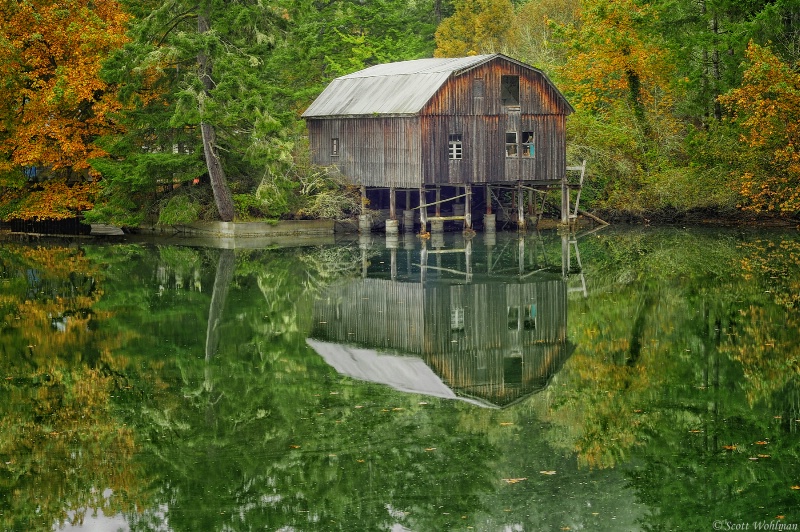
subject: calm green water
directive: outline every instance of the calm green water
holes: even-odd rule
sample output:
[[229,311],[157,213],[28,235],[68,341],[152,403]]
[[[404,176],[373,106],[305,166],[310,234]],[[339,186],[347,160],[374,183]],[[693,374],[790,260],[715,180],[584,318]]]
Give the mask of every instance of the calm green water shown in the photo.
[[0,243],[0,530],[319,531],[726,530],[793,529],[800,524],[800,238],[796,231],[773,231],[610,228],[590,234],[529,233],[422,241],[414,237],[387,243],[382,235],[324,245],[234,250],[180,243],[68,241],[31,244]]

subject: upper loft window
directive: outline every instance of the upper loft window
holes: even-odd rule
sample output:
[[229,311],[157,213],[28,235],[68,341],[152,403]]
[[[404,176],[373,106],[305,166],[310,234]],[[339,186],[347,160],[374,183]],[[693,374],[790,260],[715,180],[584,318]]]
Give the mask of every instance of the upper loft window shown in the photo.
[[460,134],[449,134],[448,151],[450,160],[458,160],[462,159],[463,152],[462,135]]
[[503,75],[501,78],[501,101],[503,106],[519,106],[519,86],[520,88],[519,76],[509,76]]
[[331,138],[331,156],[338,156],[339,154],[339,150],[340,146],[339,142],[339,138]]

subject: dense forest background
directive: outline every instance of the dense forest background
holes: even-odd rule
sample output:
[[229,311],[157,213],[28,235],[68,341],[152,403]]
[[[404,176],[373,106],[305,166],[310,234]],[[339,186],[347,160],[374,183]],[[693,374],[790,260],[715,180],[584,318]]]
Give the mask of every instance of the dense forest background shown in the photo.
[[587,207],[630,217],[757,213],[798,218],[800,205],[800,0],[272,0],[220,1],[0,0],[0,219],[61,219],[83,212],[86,220],[134,226],[148,220],[174,224],[201,219],[348,217],[360,204],[342,177],[309,164],[301,113],[332,78],[378,63],[436,56],[444,57],[500,52],[540,68],[555,82],[577,110],[568,121],[569,161],[589,160],[588,184],[582,200]]

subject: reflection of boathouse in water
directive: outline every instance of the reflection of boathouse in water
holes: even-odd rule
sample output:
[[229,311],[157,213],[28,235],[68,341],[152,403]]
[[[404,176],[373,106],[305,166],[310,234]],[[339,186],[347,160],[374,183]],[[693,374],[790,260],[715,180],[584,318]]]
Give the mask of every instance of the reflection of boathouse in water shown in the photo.
[[[332,286],[314,303],[314,329],[308,343],[337,370],[354,378],[387,384],[404,391],[462,399],[488,406],[506,406],[545,387],[573,350],[566,338],[568,288],[565,275],[550,271],[518,271],[511,275],[471,274],[457,282],[427,277],[410,282],[366,276],[359,279],[349,279]],[[428,259],[424,251],[391,250],[390,253],[414,253],[413,262],[423,273]],[[458,257],[462,267],[472,259],[472,252],[466,252]],[[441,271],[453,272],[455,268],[437,268]]]

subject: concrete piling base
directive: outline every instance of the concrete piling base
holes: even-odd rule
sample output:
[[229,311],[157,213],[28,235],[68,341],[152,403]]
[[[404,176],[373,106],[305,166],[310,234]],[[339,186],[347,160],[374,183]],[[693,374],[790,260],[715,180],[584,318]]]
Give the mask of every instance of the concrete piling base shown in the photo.
[[359,225],[359,233],[367,233],[371,232],[372,223],[372,219],[371,215],[359,215],[358,219]]
[[415,214],[416,214],[414,210],[403,210],[403,221],[402,223],[404,232],[409,232],[407,233],[413,232],[414,228],[415,218]]
[[387,219],[385,222],[385,229],[386,235],[394,235],[396,236],[399,232],[399,227],[398,220]]
[[496,214],[485,214],[483,219],[484,225],[484,232],[491,233],[496,232]]

